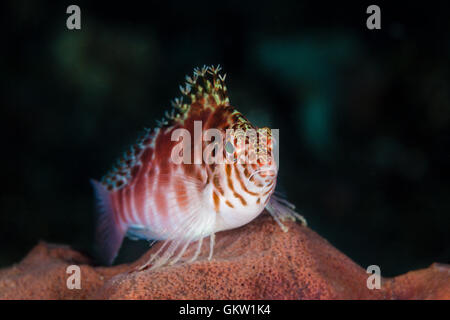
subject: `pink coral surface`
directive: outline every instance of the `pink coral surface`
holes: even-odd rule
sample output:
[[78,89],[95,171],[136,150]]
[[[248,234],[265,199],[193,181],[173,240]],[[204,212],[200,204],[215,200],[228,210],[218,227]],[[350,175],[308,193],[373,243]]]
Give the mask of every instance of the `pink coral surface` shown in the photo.
[[[247,226],[217,234],[214,257],[211,261],[207,260],[209,242],[205,241],[200,259],[193,263],[179,263],[153,271],[149,270],[135,271],[156,251],[158,246],[153,247],[140,259],[134,263],[108,267],[94,267],[88,258],[66,246],[56,245],[41,242],[18,264],[0,271],[0,299],[450,299],[450,266],[442,264],[433,264],[426,269],[415,271],[393,278],[384,278],[381,282],[381,289],[369,290],[366,285],[369,274],[312,230],[293,222],[286,222],[290,232],[284,233],[268,215],[262,215]],[[81,289],[68,289],[66,267],[76,264],[81,267]],[[187,254],[192,254],[193,247]]]

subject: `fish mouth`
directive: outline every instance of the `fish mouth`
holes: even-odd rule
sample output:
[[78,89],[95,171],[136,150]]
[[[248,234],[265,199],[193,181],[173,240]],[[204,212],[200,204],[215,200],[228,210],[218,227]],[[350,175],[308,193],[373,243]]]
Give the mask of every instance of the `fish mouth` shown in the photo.
[[265,177],[275,177],[277,173],[274,169],[266,169],[260,172],[260,176]]
[[[271,181],[276,179],[277,171],[272,168],[268,168],[264,169],[259,169],[252,173],[245,181],[245,185],[248,190],[259,194],[267,192],[269,189],[274,187],[274,184],[266,180],[268,179],[272,180]],[[251,182],[251,181],[256,174],[259,174],[262,179],[266,179],[262,186],[258,186]]]
[[277,171],[273,169],[269,168],[265,169],[259,169],[252,173],[247,180],[249,183],[253,177],[257,174],[258,174],[262,177],[274,177],[277,175]]

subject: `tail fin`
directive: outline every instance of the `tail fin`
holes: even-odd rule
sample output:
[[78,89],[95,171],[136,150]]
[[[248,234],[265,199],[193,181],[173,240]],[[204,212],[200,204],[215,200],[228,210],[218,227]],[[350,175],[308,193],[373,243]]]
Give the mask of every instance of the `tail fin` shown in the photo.
[[93,186],[97,200],[97,216],[95,236],[95,244],[97,253],[102,263],[109,265],[111,265],[117,255],[125,235],[126,231],[121,230],[120,226],[117,224],[114,218],[114,209],[112,205],[110,192],[98,181],[91,179],[91,183]]

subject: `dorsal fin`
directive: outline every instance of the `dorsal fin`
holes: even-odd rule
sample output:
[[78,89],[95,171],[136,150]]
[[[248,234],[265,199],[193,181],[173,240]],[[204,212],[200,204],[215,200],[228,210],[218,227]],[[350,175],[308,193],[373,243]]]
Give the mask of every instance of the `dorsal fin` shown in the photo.
[[[146,148],[153,147],[153,143],[159,132],[174,125],[183,125],[185,119],[189,118],[191,112],[200,112],[206,109],[210,109],[214,110],[219,107],[229,106],[229,100],[225,83],[226,74],[220,74],[221,69],[220,65],[216,66],[204,66],[200,68],[194,68],[193,76],[185,76],[185,85],[180,85],[180,89],[182,96],[172,100],[172,111],[166,111],[163,118],[157,122],[157,126],[153,129],[147,129],[143,136],[123,154],[114,167],[101,179],[101,183],[110,191],[119,189],[127,185],[131,178],[131,171],[134,166],[139,165],[140,157]],[[236,115],[241,116],[239,112],[235,111]]]
[[131,178],[131,168],[132,168],[140,163],[140,156],[144,150],[152,145],[154,138],[158,131],[158,129],[145,129],[145,133],[138,139],[136,143],[131,146],[116,162],[116,163],[108,173],[104,176],[102,178],[100,182],[110,191],[119,189],[126,185]]
[[[170,121],[181,122],[188,117],[193,108],[211,108],[213,109],[219,106],[228,106],[230,102],[227,92],[227,88],[225,82],[226,74],[223,75],[219,73],[221,70],[220,64],[216,67],[212,66],[208,67],[204,66],[201,68],[195,68],[194,71],[193,76],[186,76],[186,81],[184,86],[180,85],[180,89],[182,96],[173,100],[172,105],[175,111],[170,114],[166,114],[166,119]],[[170,125],[170,122],[165,125]]]

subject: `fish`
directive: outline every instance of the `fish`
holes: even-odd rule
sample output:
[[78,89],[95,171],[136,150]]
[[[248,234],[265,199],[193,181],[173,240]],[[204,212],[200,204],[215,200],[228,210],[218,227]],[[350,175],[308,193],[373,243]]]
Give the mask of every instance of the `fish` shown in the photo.
[[95,238],[96,250],[101,262],[111,266],[125,237],[132,239],[143,239],[154,242],[164,241],[159,249],[139,270],[149,268],[153,269],[177,263],[190,245],[196,243],[195,252],[188,262],[198,260],[204,239],[209,237],[209,261],[213,256],[216,233],[240,227],[252,221],[266,209],[284,231],[289,231],[282,221],[287,219],[298,220],[306,226],[306,220],[295,211],[295,206],[275,192],[278,170],[275,154],[276,139],[270,128],[256,128],[230,102],[225,82],[226,74],[221,74],[219,65],[195,68],[192,76],[186,76],[185,86],[179,86],[182,96],[172,101],[172,110],[166,113],[154,129],[146,129],[143,135],[126,151],[109,172],[99,180],[91,180],[97,200],[97,220]]

